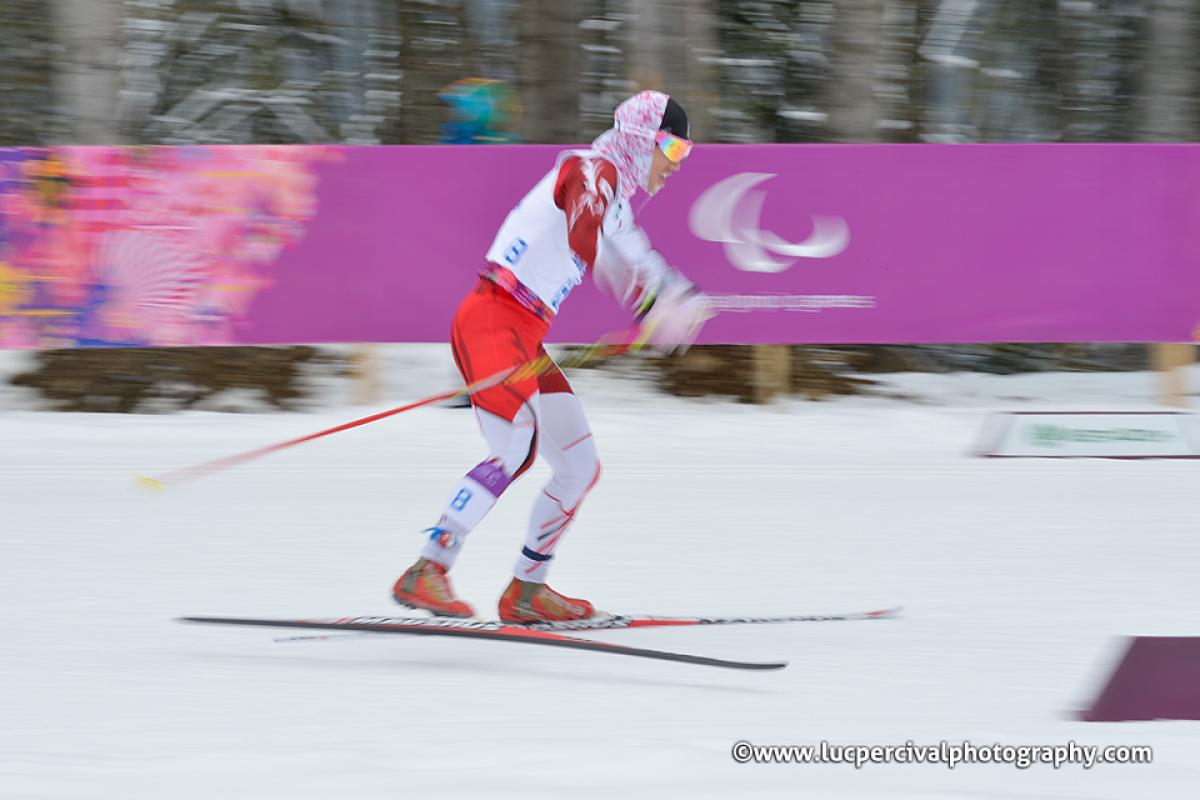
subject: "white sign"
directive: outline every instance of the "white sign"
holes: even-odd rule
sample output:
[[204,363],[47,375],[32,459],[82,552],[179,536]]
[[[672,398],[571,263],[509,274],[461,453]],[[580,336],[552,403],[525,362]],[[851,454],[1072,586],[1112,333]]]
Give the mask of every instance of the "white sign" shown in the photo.
[[996,457],[1077,457],[1126,458],[1200,458],[1200,429],[1195,415],[1175,412],[1007,412],[994,419],[985,434],[981,455]]

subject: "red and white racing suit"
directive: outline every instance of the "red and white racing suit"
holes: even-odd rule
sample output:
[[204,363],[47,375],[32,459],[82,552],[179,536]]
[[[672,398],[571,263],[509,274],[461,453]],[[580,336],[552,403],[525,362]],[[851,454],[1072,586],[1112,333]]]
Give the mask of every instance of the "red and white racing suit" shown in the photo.
[[[595,151],[567,152],[506,217],[488,251],[478,284],[461,304],[452,323],[451,346],[458,368],[468,385],[547,354],[542,343],[549,326],[572,291],[589,273],[622,304],[635,309],[665,289],[691,285],[652,248],[644,231],[635,224],[628,198],[632,193],[611,161]],[[539,451],[554,472],[534,506],[527,534],[514,574],[521,580],[543,582],[555,550],[584,497],[599,479],[600,466],[588,421],[564,374],[554,366],[539,375],[487,388],[471,396],[478,421],[489,448],[489,456],[469,472],[454,489],[421,555],[451,568],[468,533],[478,525],[507,487],[532,465]]]

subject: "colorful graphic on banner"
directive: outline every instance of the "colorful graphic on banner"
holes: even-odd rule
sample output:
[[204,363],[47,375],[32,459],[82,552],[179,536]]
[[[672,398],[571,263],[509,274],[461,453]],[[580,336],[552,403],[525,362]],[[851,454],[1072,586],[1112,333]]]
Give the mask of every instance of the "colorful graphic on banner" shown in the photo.
[[271,147],[158,147],[154,148],[66,147],[42,149],[0,150],[0,347],[31,347],[231,344],[255,295],[274,284],[276,263],[284,249],[299,242],[317,210],[315,163],[339,157],[335,149]]
[[[638,218],[660,252],[710,294],[721,313],[704,327],[702,343],[827,343],[1191,341],[1200,326],[1200,145],[801,145],[701,146],[652,202],[637,195]],[[484,254],[505,215],[554,164],[558,146],[295,147],[69,148],[0,151],[0,347],[445,341],[456,305],[474,284]],[[587,342],[628,323],[627,313],[587,282],[570,296],[550,331],[551,342]]]

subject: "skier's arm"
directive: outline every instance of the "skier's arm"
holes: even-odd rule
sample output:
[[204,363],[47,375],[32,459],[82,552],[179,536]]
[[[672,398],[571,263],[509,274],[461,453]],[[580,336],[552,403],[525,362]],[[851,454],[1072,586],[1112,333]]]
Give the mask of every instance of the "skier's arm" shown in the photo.
[[615,166],[605,159],[576,156],[568,159],[561,166],[555,185],[554,202],[566,215],[569,247],[589,268],[597,282],[632,312],[643,327],[645,340],[662,350],[670,351],[690,345],[704,321],[712,316],[707,298],[653,249],[645,232],[630,219],[617,220],[606,228],[604,224],[609,205],[613,202],[619,178]]
[[563,210],[567,223],[569,244],[573,252],[584,262],[600,285],[636,314],[645,312],[659,293],[670,285],[691,286],[689,282],[669,265],[652,247],[644,231],[631,221],[621,225],[604,226],[605,216],[614,197],[619,178],[616,169],[607,159],[574,156],[562,163],[555,185],[554,200],[557,207]]
[[605,214],[614,196],[618,181],[617,169],[607,160],[600,158],[573,157],[566,160],[561,166],[555,187],[554,200],[557,207],[563,210],[567,220],[569,247],[591,270],[596,261]]
[[709,300],[682,273],[670,266],[660,254],[653,249],[646,233],[630,219],[609,232],[606,228],[603,240],[604,247],[593,273],[596,280],[632,311],[643,327],[643,338],[661,350],[669,352],[679,348],[686,349],[696,337],[703,322],[712,316]]
[[608,291],[623,305],[631,309],[638,316],[644,315],[659,297],[669,289],[684,290],[693,288],[691,282],[669,264],[651,245],[649,238],[642,228],[631,220],[611,231],[605,229],[603,240],[605,249],[594,271],[596,282]]

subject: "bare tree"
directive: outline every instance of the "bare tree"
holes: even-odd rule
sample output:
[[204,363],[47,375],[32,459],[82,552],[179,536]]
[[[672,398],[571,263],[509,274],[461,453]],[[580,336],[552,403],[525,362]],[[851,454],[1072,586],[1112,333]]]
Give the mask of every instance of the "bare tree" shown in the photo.
[[[130,138],[139,142],[184,143],[380,143],[395,124],[400,98],[400,38],[393,0],[136,0],[128,0],[121,119]],[[93,0],[75,0],[85,6]]]
[[0,5],[0,76],[0,146],[45,145],[54,135],[58,121],[53,108],[53,65],[55,48],[53,22],[45,0],[1,0]]
[[518,61],[523,117],[522,137],[525,141],[563,143],[579,141],[579,99],[581,79],[580,26],[587,10],[585,3],[556,0],[525,0],[521,8],[520,39],[522,44]]
[[[1190,0],[1150,0],[1144,47],[1139,104],[1138,139],[1149,142],[1195,141],[1200,133],[1200,122],[1197,118],[1197,101],[1198,79],[1195,53],[1199,11]],[[1187,405],[1183,368],[1195,362],[1197,347],[1184,344],[1159,344],[1155,349],[1156,364],[1161,373],[1160,396],[1163,402],[1173,405]]]
[[832,71],[827,85],[828,129],[834,140],[844,142],[870,142],[879,140],[877,124],[883,116],[880,100],[875,90],[880,57],[885,41],[885,0],[840,0],[835,5],[831,33]]
[[658,89],[672,96],[687,109],[695,137],[711,141],[714,137],[711,111],[719,102],[716,80],[716,64],[719,53],[713,9],[708,0],[667,0],[651,3],[626,0],[624,16],[628,22],[626,57],[627,70],[636,89]]
[[52,0],[54,31],[59,44],[55,66],[55,93],[65,126],[62,143],[83,144],[119,144],[123,142],[115,112],[118,104],[121,81],[119,66],[124,9],[123,0]]
[[1140,140],[1151,142],[1190,141],[1198,137],[1197,93],[1200,88],[1196,64],[1197,24],[1200,11],[1193,0],[1148,0],[1148,9],[1138,107],[1137,135]]

